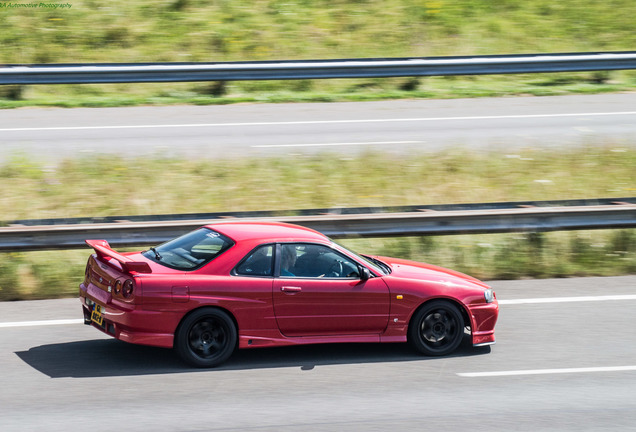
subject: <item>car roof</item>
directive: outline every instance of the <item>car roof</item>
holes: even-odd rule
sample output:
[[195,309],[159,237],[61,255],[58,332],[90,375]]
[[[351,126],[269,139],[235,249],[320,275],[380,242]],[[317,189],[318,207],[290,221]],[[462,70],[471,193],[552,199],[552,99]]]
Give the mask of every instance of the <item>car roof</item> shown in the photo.
[[227,236],[237,242],[258,240],[263,242],[268,241],[305,241],[320,242],[324,243],[330,241],[326,236],[312,229],[296,225],[276,222],[255,222],[229,221],[227,222],[213,223],[204,226]]

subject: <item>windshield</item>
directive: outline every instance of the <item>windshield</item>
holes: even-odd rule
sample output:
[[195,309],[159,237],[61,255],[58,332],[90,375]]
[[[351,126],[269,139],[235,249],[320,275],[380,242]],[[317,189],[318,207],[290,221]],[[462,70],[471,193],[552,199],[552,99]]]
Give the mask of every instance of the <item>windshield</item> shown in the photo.
[[376,259],[369,256],[359,254],[337,243],[333,242],[339,249],[348,253],[354,256],[364,263],[370,268],[374,271],[379,274],[387,275],[391,273],[391,270],[389,266],[381,261]]
[[217,232],[207,228],[201,228],[172,240],[142,253],[145,257],[168,267],[180,270],[192,270],[198,268],[214,259],[235,244],[231,240]]

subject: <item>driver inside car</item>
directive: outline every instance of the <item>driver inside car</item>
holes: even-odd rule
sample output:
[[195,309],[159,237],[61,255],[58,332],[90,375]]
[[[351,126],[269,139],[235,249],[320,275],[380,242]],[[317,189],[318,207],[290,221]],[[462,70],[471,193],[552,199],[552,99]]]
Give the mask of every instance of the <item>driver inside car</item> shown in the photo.
[[294,246],[287,245],[283,245],[282,248],[281,276],[296,276],[292,271],[296,261],[296,250]]

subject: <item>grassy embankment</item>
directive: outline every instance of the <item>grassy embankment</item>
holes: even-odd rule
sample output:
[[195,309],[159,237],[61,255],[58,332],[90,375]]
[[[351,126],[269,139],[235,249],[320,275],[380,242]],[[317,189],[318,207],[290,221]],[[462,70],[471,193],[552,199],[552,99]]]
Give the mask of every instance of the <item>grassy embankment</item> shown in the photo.
[[[458,150],[435,154],[422,154],[408,159],[372,154],[354,158],[342,158],[336,155],[298,156],[291,160],[282,158],[217,161],[152,160],[116,160],[68,161],[53,170],[19,158],[0,167],[1,220],[7,222],[15,219],[250,210],[275,210],[335,207],[410,205],[527,200],[572,199],[633,196],[636,189],[636,150],[617,146],[593,147],[559,153],[546,150],[526,150],[515,155],[474,153]],[[553,277],[636,273],[636,232],[632,230],[592,231],[378,239],[346,239],[343,243],[359,251],[414,259],[454,268],[486,279],[532,277]],[[0,300],[75,296],[90,249],[80,250],[0,254]],[[102,166],[116,167],[103,172]]]
[[[592,0],[572,0],[565,2],[550,0],[521,1],[517,0],[369,0],[345,1],[270,0],[254,1],[143,0],[134,2],[114,0],[107,3],[88,0],[72,0],[70,9],[0,8],[0,64],[104,62],[191,62],[247,61],[379,57],[404,57],[632,50],[636,43],[633,21],[636,5],[632,0],[613,0],[609,3]],[[610,73],[590,72],[572,74],[343,80],[255,81],[220,83],[181,83],[81,85],[8,87],[0,88],[0,107],[34,106],[110,106],[188,103],[203,104],[251,102],[371,100],[420,97],[435,98],[516,95],[547,95],[633,90],[636,86],[636,74],[630,70]]]

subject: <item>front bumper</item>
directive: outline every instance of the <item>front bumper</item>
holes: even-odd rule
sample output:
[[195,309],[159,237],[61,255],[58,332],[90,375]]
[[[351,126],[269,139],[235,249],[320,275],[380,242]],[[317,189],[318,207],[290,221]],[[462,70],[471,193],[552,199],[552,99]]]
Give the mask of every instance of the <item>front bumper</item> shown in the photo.
[[490,345],[495,344],[495,327],[498,317],[499,309],[497,299],[491,303],[480,304],[469,307],[472,329],[472,342],[474,347]]

